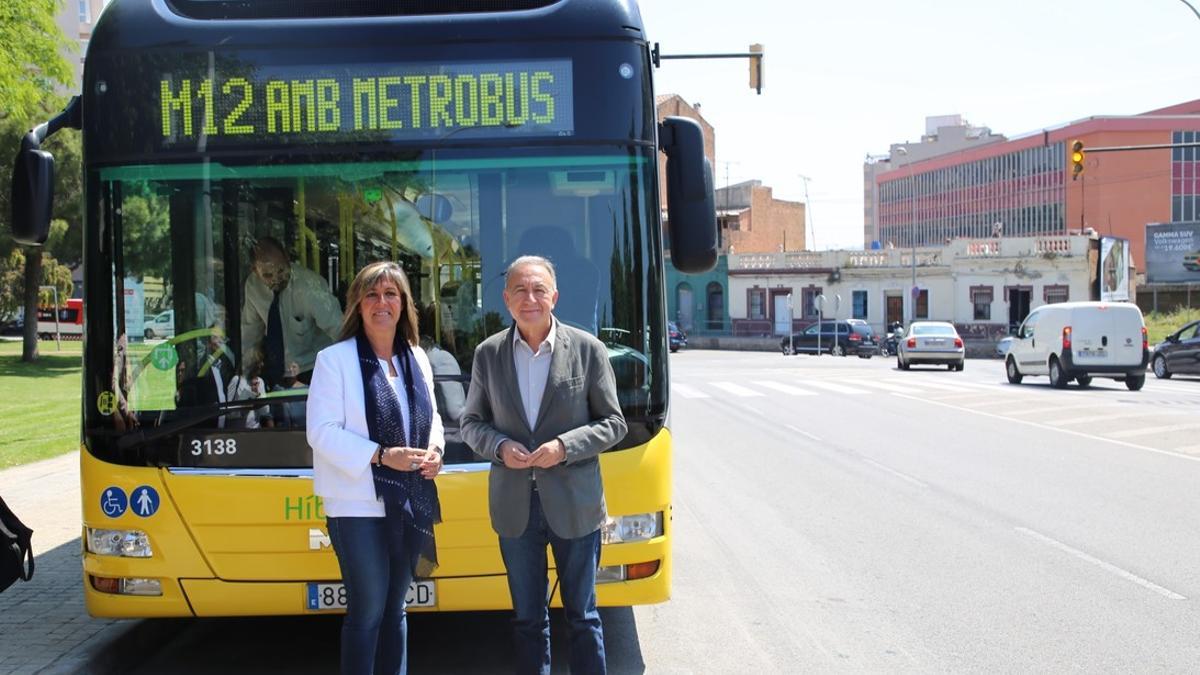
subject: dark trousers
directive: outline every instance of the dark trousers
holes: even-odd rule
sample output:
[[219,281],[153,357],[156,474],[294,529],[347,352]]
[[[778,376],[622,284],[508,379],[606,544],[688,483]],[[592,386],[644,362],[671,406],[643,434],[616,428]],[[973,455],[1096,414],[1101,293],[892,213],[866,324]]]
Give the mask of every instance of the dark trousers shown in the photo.
[[327,518],[328,531],[338,560],[347,594],[347,613],[343,621],[341,640],[341,674],[346,675],[405,675],[407,668],[406,641],[407,632],[405,600],[411,581],[411,561],[405,556],[390,554],[389,531],[385,518],[355,517]]
[[516,674],[550,674],[550,632],[547,600],[548,582],[546,546],[551,545],[559,578],[559,587],[570,637],[570,670],[573,675],[603,675],[606,671],[602,624],[596,605],[595,580],[600,551],[600,530],[576,539],[563,539],[553,534],[545,520],[538,493],[533,491],[529,519],[526,531],[518,538],[499,537],[515,614],[514,622],[516,661]]

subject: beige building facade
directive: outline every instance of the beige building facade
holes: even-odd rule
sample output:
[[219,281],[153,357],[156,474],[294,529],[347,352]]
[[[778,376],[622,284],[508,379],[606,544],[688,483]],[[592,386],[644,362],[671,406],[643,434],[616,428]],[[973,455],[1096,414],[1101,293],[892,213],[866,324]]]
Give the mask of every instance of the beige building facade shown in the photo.
[[69,88],[69,93],[74,94],[78,93],[82,79],[83,64],[94,25],[106,4],[106,0],[65,0],[56,18],[57,24],[68,39],[75,41],[77,47],[63,55],[73,64],[75,77],[73,86]]
[[908,249],[751,254],[734,254],[729,257],[729,310],[734,334],[745,337],[783,335],[816,321],[819,315],[827,319],[863,319],[879,334],[891,321],[902,321],[913,309],[918,319],[950,321],[978,349],[987,349],[1037,306],[1050,303],[1094,299],[1098,267],[1098,240],[1086,235],[958,240],[944,247],[916,249],[916,279],[920,294],[912,303],[912,255]]

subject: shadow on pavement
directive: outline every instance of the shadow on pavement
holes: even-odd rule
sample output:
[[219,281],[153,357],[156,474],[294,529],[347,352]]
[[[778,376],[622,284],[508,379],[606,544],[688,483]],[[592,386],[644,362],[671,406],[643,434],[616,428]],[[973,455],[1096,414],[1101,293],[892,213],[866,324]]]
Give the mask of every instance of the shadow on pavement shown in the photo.
[[[324,673],[337,672],[341,616],[313,616],[211,619],[197,619],[175,639],[161,646],[132,673]],[[415,673],[491,674],[512,672],[513,652],[508,612],[481,612],[477,613],[409,614],[409,671]],[[609,673],[642,674],[645,670],[632,608],[602,608]],[[554,673],[567,673],[567,633],[561,611],[551,611]]]

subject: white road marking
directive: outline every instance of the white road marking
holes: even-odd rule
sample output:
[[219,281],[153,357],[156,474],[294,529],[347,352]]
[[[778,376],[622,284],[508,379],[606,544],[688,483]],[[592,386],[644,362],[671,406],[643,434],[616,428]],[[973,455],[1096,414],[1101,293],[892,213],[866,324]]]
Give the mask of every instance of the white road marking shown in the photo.
[[806,437],[814,441],[818,442],[822,442],[822,439],[811,433],[798,428],[792,425],[784,425],[789,429]]
[[918,387],[951,392],[963,393],[970,392],[974,393],[973,389],[969,386],[945,384],[944,383],[927,381],[918,379],[916,382]]
[[942,402],[929,399],[901,394],[892,394],[892,395],[910,400],[944,407],[1009,422],[1081,437],[1096,441],[1105,442],[1200,463],[1200,456],[1193,456],[1137,444],[1112,438],[1094,435],[1068,429],[1060,428],[1037,422],[1013,418],[960,406],[950,405]]
[[[1068,410],[1087,409],[1099,409],[1107,407],[1121,407],[1115,404],[1091,403],[1083,404],[1061,406],[1048,406],[1044,405],[1036,407],[1024,408],[1008,411],[997,411],[1001,414],[1006,415],[1021,415],[1038,413],[1059,412]],[[1021,403],[1027,403],[1027,400],[1022,400]]]
[[1185,453],[1200,453],[1200,445],[1192,445],[1188,446],[1184,446],[1180,447],[1174,449],[1174,452]]
[[1109,438],[1129,438],[1146,435],[1151,435],[1159,433],[1166,433],[1200,428],[1200,423],[1190,423],[1188,424],[1182,424],[1163,426],[1152,426],[1134,429],[1123,430],[1104,434]]
[[1017,531],[1040,541],[1087,562],[1095,565],[1119,577],[1135,583],[1166,597],[1173,600],[1187,600],[1185,596],[1176,593],[1116,566],[1101,560],[1050,537],[1024,527],[1015,527]]
[[755,381],[754,384],[763,387],[784,393],[794,396],[814,396],[817,394],[811,391],[785,384],[771,381]]
[[696,399],[711,398],[708,394],[702,392],[689,386],[677,383],[672,383],[671,388],[672,392],[677,394],[685,398]]
[[920,480],[891,468],[875,461],[862,457],[861,460],[879,469],[920,487],[929,487],[927,484]]
[[719,388],[739,397],[761,397],[766,395],[761,393],[731,382],[710,382],[712,386]]
[[993,405],[996,401],[997,392],[993,391],[972,391],[974,392],[952,393],[941,393],[928,397],[932,400],[955,400],[972,399],[978,397],[984,399],[977,403],[963,405]]
[[854,385],[871,387],[880,389],[891,392],[902,393],[921,393],[922,391],[919,386],[899,385],[872,380],[848,380],[849,383]]
[[805,380],[804,385],[844,394],[857,395],[869,393],[866,390],[858,389],[840,384],[818,380]]
[[1145,410],[1133,411],[1135,412],[1117,413],[1105,415],[1096,415],[1079,417],[1056,420],[1047,420],[1046,423],[1052,425],[1066,425],[1092,423],[1125,418],[1134,418],[1145,417],[1150,414],[1156,415],[1167,414],[1180,414],[1163,411],[1156,411],[1152,413]]

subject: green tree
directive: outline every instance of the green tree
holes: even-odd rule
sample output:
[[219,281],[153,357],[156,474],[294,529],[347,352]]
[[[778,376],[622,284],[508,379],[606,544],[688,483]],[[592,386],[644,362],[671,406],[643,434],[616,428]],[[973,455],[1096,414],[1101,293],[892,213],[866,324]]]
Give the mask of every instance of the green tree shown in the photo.
[[74,77],[71,65],[63,53],[70,51],[77,51],[78,47],[64,36],[56,21],[62,0],[4,0],[0,5],[0,96],[4,109],[0,116],[15,118],[24,125],[38,117],[45,111],[49,98],[57,90],[70,84]]
[[[170,278],[171,257],[162,252],[170,251],[169,206],[166,198],[152,193],[145,185],[142,194],[126,194],[122,202],[121,211],[123,235],[122,243],[126,272],[135,276]],[[135,185],[127,185],[131,191],[135,189]]]
[[[51,112],[61,108],[61,97],[56,93],[71,85],[74,77],[72,66],[64,54],[77,51],[76,43],[64,36],[55,20],[61,7],[61,0],[4,0],[0,5],[0,99],[4,107],[0,114],[6,152],[0,159],[0,166],[9,164],[25,132],[32,124],[49,118]],[[36,322],[37,288],[42,278],[43,255],[26,255],[23,278],[26,325],[22,360],[33,361],[37,359]],[[11,232],[11,205],[6,193],[2,210],[7,232]],[[0,190],[5,191],[11,183],[11,168],[6,167],[0,179]],[[10,251],[11,239],[0,250],[0,255],[6,256]]]
[[0,315],[6,320],[16,316],[23,307],[23,297],[25,256],[21,248],[10,248],[9,252],[0,259]]
[[[26,258],[24,246],[12,249],[6,257],[0,260],[0,315],[7,317],[16,315],[24,307]],[[42,286],[53,286],[57,289],[60,305],[65,305],[65,299],[71,297],[75,289],[70,268],[62,264],[47,252],[40,250],[41,262],[40,267],[41,276],[35,292],[39,305],[52,306],[54,301],[54,294],[47,289],[41,290]]]

